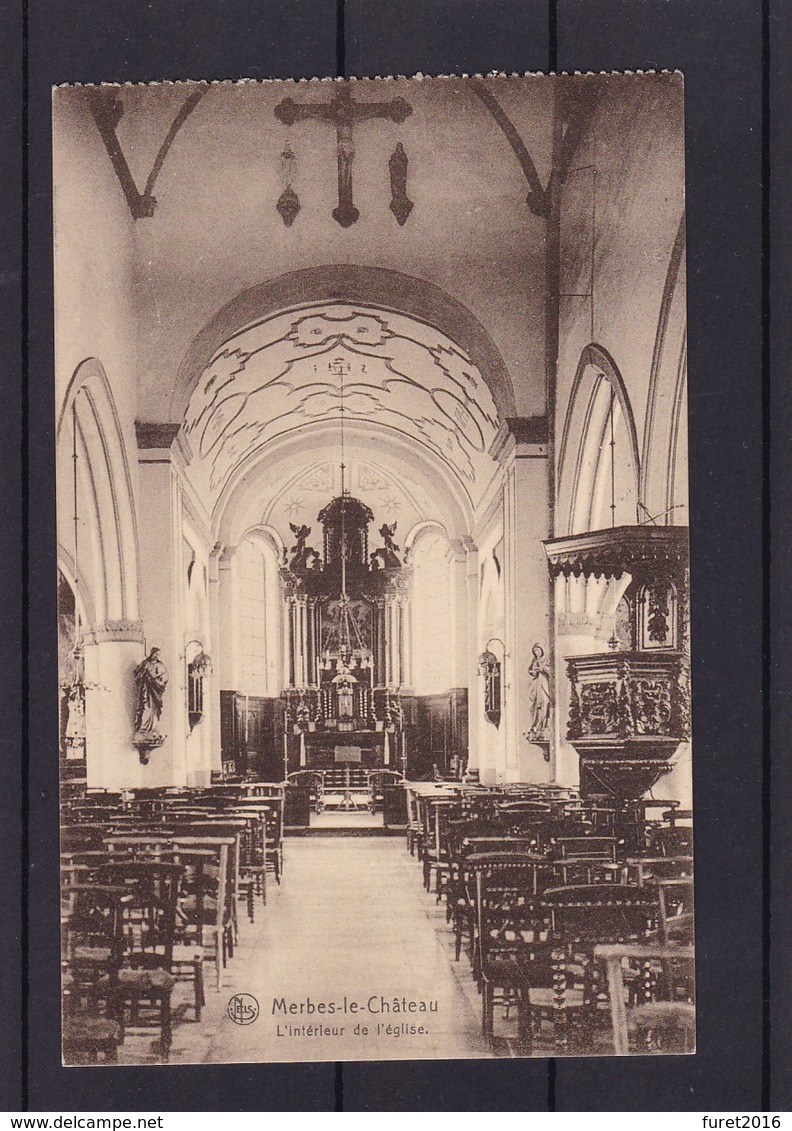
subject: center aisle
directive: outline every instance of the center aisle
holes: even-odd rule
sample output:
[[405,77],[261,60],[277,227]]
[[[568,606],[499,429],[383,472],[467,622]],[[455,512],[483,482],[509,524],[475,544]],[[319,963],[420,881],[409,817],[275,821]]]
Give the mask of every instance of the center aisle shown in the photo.
[[[284,884],[279,890],[270,882],[268,907],[256,906],[256,924],[243,923],[239,948],[225,974],[223,989],[206,1011],[208,1045],[201,1059],[215,1063],[414,1058],[491,1057],[493,1052],[480,1033],[480,1007],[470,983],[468,963],[453,964],[442,908],[422,888],[419,864],[407,854],[402,838],[340,837],[288,839],[285,844]],[[234,1024],[225,1010],[234,993],[252,994],[260,1005],[258,1019],[247,1025]]]

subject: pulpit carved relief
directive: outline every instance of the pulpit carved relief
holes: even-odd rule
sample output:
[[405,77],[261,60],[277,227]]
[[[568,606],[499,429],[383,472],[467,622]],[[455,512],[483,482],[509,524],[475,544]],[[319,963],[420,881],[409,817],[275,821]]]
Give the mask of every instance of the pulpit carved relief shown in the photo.
[[689,714],[686,709],[687,661],[678,653],[661,657],[611,652],[571,658],[566,663],[572,687],[571,704],[567,736],[572,741],[598,736],[629,738],[637,736],[684,739],[688,736]]
[[575,747],[581,759],[581,790],[638,798],[668,770],[671,757],[690,734],[690,710],[688,638],[687,528],[638,526],[613,528],[551,540],[545,543],[551,576],[598,578],[615,581],[627,576],[627,583],[616,610],[608,651],[587,655],[565,657],[571,686],[567,738]]

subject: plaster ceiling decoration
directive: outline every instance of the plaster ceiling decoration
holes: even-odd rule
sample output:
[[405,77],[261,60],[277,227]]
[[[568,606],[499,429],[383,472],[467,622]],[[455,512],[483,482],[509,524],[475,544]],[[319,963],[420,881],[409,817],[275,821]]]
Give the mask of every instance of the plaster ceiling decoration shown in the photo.
[[368,463],[360,463],[355,481],[357,486],[361,490],[380,490],[387,489],[389,485],[387,481],[378,470]]
[[318,492],[324,495],[333,490],[334,470],[332,464],[326,463],[307,472],[297,483],[297,489],[312,492]]
[[278,315],[246,327],[226,342],[206,367],[190,399],[183,427],[192,454],[188,474],[211,511],[241,464],[250,465],[269,443],[294,437],[295,443],[304,445],[311,426],[340,422],[342,411],[347,424],[362,424],[383,437],[396,433],[421,445],[452,472],[475,507],[497,466],[488,452],[499,426],[497,410],[485,379],[467,356],[438,330],[413,318],[362,306],[328,303]]

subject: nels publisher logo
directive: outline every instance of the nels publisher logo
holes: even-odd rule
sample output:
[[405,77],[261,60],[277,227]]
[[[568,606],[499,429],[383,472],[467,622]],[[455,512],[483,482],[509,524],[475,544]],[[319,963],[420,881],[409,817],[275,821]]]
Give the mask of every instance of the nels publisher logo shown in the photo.
[[230,998],[227,1008],[228,1017],[237,1025],[246,1025],[253,1023],[259,1015],[259,1005],[257,1000],[253,995],[246,993],[239,993]]

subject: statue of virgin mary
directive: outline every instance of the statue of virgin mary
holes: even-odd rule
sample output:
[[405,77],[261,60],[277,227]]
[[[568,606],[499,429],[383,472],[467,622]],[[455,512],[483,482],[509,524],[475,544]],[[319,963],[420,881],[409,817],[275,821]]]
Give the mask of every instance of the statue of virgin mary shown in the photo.
[[550,675],[543,648],[538,644],[533,644],[533,657],[528,669],[529,681],[527,695],[528,717],[528,730],[526,736],[532,742],[548,742],[550,737],[549,727],[551,703],[550,688]]

